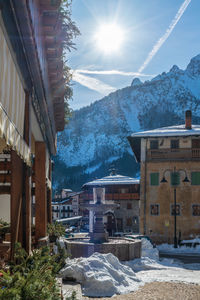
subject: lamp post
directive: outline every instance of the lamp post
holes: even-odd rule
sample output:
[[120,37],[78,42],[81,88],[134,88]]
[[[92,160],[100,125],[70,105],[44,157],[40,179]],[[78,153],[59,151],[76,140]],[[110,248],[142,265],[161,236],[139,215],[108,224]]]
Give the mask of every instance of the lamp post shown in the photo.
[[[176,216],[177,218],[176,203],[176,187],[178,184],[179,183],[175,182],[171,184],[174,186],[175,186],[174,189],[174,248],[177,248],[177,240],[176,229],[177,221]],[[175,174],[183,172],[185,175],[185,177],[183,181],[181,182],[190,182],[187,176],[187,174],[185,170],[183,169],[178,169],[177,171],[175,166],[174,169],[166,169],[163,174],[163,179],[162,177],[161,183],[167,183],[165,176],[166,173],[169,172],[173,174],[175,179]]]

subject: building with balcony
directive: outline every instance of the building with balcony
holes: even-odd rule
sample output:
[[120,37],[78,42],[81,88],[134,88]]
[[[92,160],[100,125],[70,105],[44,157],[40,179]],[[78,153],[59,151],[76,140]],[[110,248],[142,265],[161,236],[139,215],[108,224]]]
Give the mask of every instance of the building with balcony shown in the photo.
[[62,219],[69,218],[73,216],[74,216],[72,206],[72,198],[65,198],[67,199],[63,199],[60,201],[52,201],[52,217],[53,221],[59,220]]
[[61,1],[39,0],[16,0],[8,1],[0,0],[0,92],[0,218],[11,223],[11,235],[10,244],[7,243],[9,253],[13,256],[14,244],[19,241],[30,254],[32,243],[31,232],[32,214],[31,205],[33,197],[35,204],[35,233],[34,240],[37,245],[43,237],[47,237],[47,222],[51,222],[51,155],[56,153],[56,133],[64,129],[64,102],[65,84],[63,60],[63,16],[60,9]]
[[79,204],[80,200],[80,194],[84,193],[82,191],[78,192],[74,192],[70,189],[62,189],[61,193],[57,193],[56,191],[54,199],[52,201],[52,217],[53,221],[55,221],[61,219],[69,218],[77,216],[79,216],[80,208]]
[[128,177],[111,173],[111,175],[106,177],[89,182],[83,185],[83,194],[80,195],[80,201],[81,213],[80,213],[83,217],[82,222],[89,223],[89,212],[84,208],[84,204],[93,201],[93,188],[98,187],[105,187],[105,203],[114,202],[117,206],[111,211],[106,211],[104,218],[104,223],[109,234],[112,235],[116,232],[130,232],[139,233],[139,197],[140,183],[138,179]]
[[191,112],[187,111],[184,125],[173,126],[135,133],[128,137],[131,146],[136,159],[140,164],[141,175],[140,186],[140,230],[142,234],[148,235],[157,243],[166,242],[173,243],[174,239],[189,239],[200,234],[200,125],[192,125]]

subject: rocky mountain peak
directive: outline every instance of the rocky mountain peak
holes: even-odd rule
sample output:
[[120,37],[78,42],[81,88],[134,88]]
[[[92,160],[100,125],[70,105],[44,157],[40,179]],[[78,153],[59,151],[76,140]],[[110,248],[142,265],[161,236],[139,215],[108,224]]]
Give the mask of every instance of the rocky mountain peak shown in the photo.
[[200,74],[200,54],[198,55],[191,59],[191,60],[187,67],[186,72],[191,76],[199,76]]
[[131,84],[132,87],[137,86],[142,84],[142,83],[139,78],[134,78]]
[[173,65],[173,66],[170,70],[171,73],[179,73],[181,71],[177,65]]

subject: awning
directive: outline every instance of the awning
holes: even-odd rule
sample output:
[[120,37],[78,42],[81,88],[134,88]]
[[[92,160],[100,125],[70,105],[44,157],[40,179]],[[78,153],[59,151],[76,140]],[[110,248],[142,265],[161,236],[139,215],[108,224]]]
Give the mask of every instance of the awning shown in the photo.
[[31,166],[31,153],[30,149],[24,140],[19,133],[16,127],[15,126],[8,117],[0,102],[0,138],[2,138],[8,146],[10,146],[12,149],[16,151],[19,156],[24,160],[27,165]]
[[24,129],[25,100],[25,94],[23,86],[16,66],[13,58],[3,31],[0,26],[0,136],[6,143],[9,146],[18,153],[18,155],[27,163],[25,164],[31,165],[31,154],[30,150],[28,146],[23,139]]

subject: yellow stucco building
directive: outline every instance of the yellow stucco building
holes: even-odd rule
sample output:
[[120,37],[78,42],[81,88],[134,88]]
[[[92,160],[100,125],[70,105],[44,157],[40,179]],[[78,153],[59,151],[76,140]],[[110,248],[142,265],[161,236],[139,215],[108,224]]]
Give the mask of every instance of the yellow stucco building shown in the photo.
[[141,132],[135,133],[128,138],[135,156],[141,165],[140,198],[140,232],[151,237],[155,243],[162,243],[164,242],[176,244],[180,239],[190,239],[200,235],[200,125],[191,125],[191,112],[187,111],[184,125],[173,126]]

